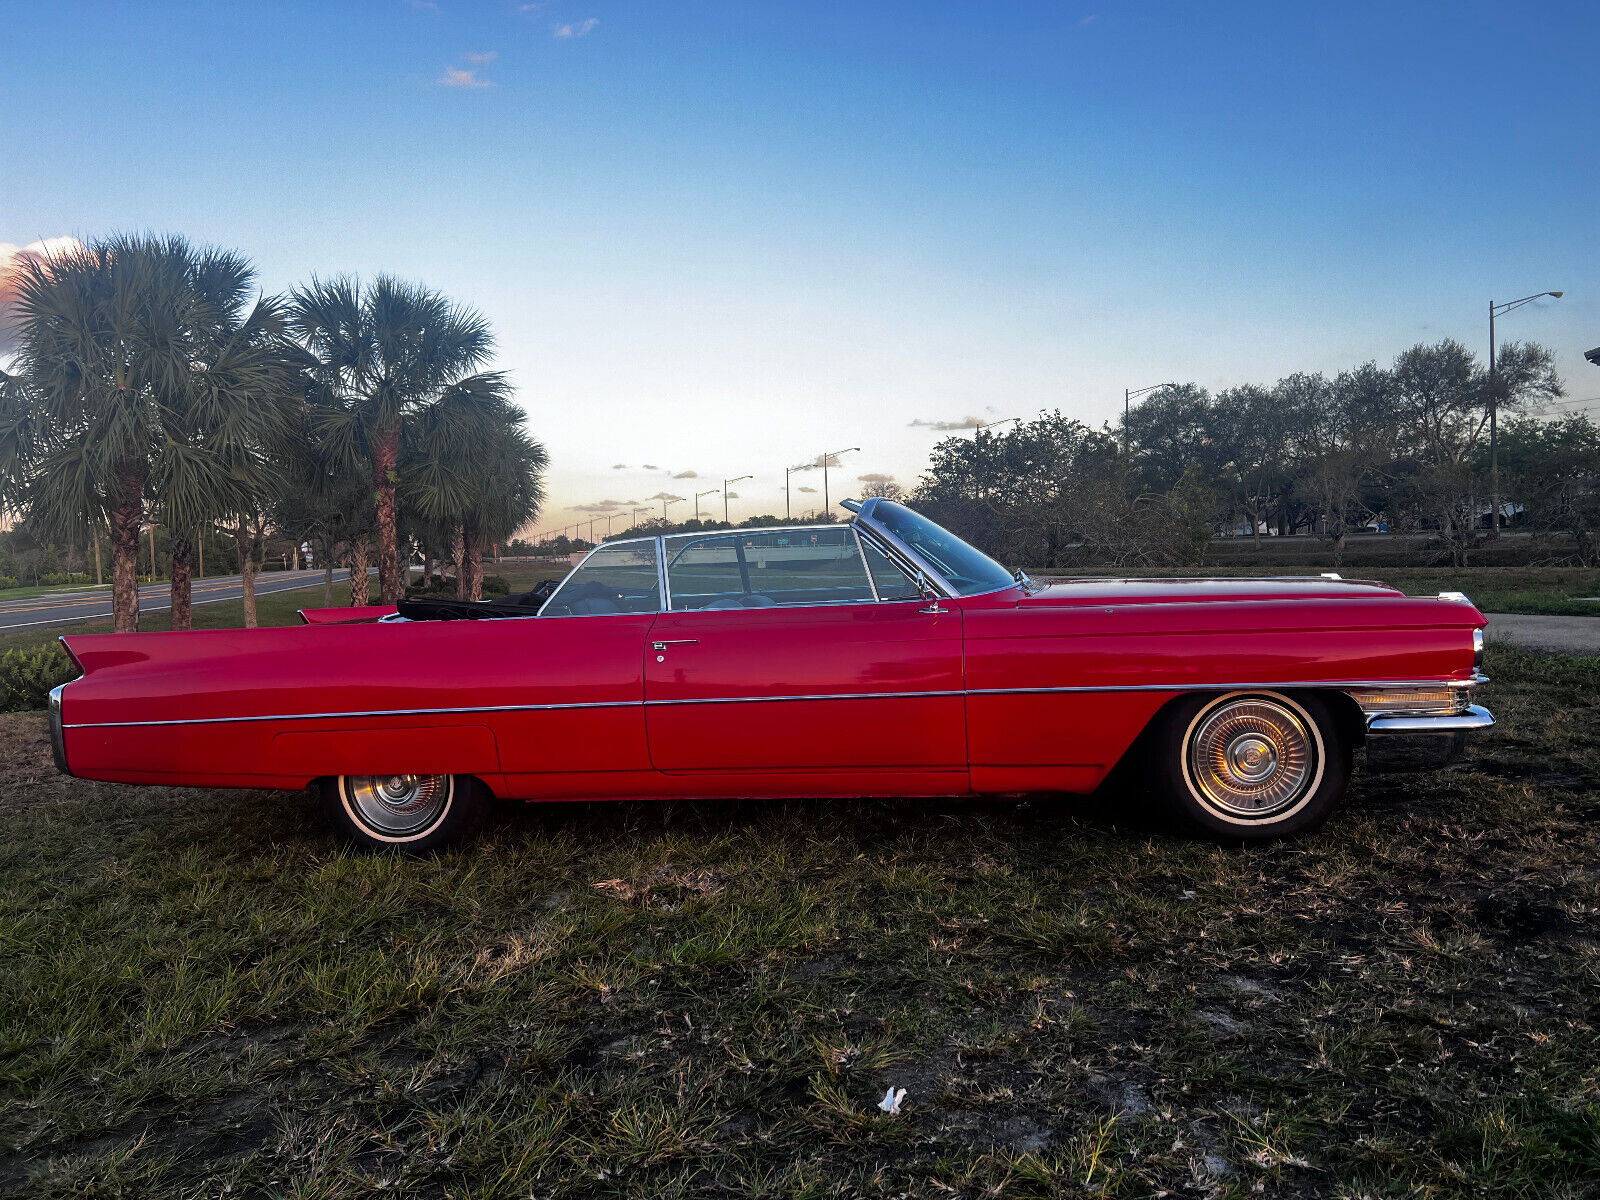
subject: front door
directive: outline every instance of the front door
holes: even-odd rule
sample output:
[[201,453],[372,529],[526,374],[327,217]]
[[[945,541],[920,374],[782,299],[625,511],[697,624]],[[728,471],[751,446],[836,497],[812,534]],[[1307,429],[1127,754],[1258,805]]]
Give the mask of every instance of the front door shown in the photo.
[[657,617],[645,648],[646,721],[651,759],[664,772],[857,771],[964,771],[967,767],[960,611],[947,602],[935,613],[923,599],[876,599],[897,593],[873,585],[853,529],[772,530],[666,539],[666,560],[672,610]]

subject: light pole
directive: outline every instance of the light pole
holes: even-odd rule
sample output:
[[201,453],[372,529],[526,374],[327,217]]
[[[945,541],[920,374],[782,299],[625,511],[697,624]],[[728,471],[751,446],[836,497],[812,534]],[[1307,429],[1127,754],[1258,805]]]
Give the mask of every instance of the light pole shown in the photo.
[[694,497],[695,511],[695,520],[698,522],[700,518],[699,502],[702,497],[716,493],[719,489],[709,489],[705,491],[695,493]]
[[664,524],[667,522],[667,509],[670,503],[680,502],[684,499],[681,497],[670,496],[663,494],[661,498]]
[[1123,434],[1123,448],[1125,457],[1129,450],[1129,438],[1128,423],[1131,410],[1131,399],[1159,389],[1176,385],[1169,382],[1165,382],[1136,389],[1125,389],[1124,419]]
[[790,477],[792,473],[816,468],[814,462],[785,468],[785,483],[786,503],[785,520],[792,519],[790,496]]
[[724,523],[729,524],[728,488],[731,483],[745,481],[753,478],[752,474],[744,476],[724,480],[722,486],[722,490],[724,498]]
[[1491,469],[1491,537],[1498,537],[1500,525],[1500,504],[1497,445],[1497,414],[1499,398],[1499,384],[1496,361],[1496,319],[1523,305],[1545,297],[1560,299],[1564,293],[1560,291],[1546,291],[1507,302],[1497,303],[1491,300],[1489,304],[1490,447]]
[[634,528],[638,528],[638,514],[641,512],[647,511],[647,509],[643,507],[636,507],[632,509],[631,520]]
[[823,454],[822,465],[824,476],[824,513],[831,515],[831,505],[829,501],[828,469],[831,458],[849,452],[859,452],[861,447],[851,447],[837,451]]
[[1000,421],[981,424],[975,427],[974,432],[974,440],[976,441],[979,433],[990,432],[999,427],[1007,424],[1020,421],[1020,417],[1012,417]]

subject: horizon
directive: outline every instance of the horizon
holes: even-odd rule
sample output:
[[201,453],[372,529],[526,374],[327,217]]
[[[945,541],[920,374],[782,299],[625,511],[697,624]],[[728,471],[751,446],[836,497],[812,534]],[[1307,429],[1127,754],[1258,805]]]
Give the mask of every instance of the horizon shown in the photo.
[[[750,473],[730,516],[783,513],[783,469],[844,446],[862,446],[837,469],[833,508],[863,474],[914,484],[943,430],[1057,409],[1095,426],[1119,418],[1123,391],[1168,379],[1218,388],[1390,359],[1409,345],[1452,336],[1485,358],[1487,303],[1550,289],[1567,293],[1507,318],[1499,337],[1551,346],[1571,401],[1600,397],[1600,374],[1582,355],[1600,341],[1594,125],[1600,94],[1591,56],[1600,16],[1580,5],[1470,6],[1441,17],[1367,4],[1319,14],[1251,4],[1204,12],[1180,5],[816,8],[377,1],[330,10],[301,3],[238,12],[191,5],[72,4],[10,15],[12,44],[29,47],[0,73],[10,167],[0,186],[0,245],[145,228],[241,249],[269,292],[338,273],[415,278],[485,312],[499,334],[499,356],[552,459],[542,529],[572,524],[586,505],[661,507],[651,493],[684,495],[671,517],[691,516],[693,492]],[[171,23],[183,21],[188,52],[173,56]]]

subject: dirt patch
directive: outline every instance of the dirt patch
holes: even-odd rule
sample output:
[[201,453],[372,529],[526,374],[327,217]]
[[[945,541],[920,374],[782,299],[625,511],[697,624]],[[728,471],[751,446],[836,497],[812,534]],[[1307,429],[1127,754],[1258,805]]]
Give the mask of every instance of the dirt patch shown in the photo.
[[46,718],[40,713],[27,712],[0,715],[0,763],[4,764],[8,775],[7,786],[0,790],[0,811],[28,808],[53,797],[67,780],[56,769],[52,755]]

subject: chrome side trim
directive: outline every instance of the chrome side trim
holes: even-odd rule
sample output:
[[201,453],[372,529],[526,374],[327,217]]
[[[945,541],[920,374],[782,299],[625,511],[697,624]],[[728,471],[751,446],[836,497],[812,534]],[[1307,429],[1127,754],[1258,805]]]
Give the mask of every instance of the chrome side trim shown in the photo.
[[1367,719],[1367,736],[1434,734],[1450,734],[1493,727],[1496,721],[1485,707],[1473,705],[1468,707],[1464,713],[1431,715],[1394,713],[1376,714]]
[[64,726],[69,729],[90,728],[162,726],[329,719],[333,720],[408,716],[480,714],[506,712],[632,707],[643,705],[641,700],[582,702],[522,705],[420,708],[385,710],[339,711],[177,719],[80,723]]
[[1318,681],[1218,683],[1188,681],[1138,685],[1107,685],[806,694],[775,696],[745,696],[658,700],[629,700],[486,706],[474,706],[301,713],[181,719],[76,723],[62,728],[136,727],[279,721],[356,719],[404,716],[485,714],[489,713],[741,703],[1005,695],[1125,693],[1130,692],[1261,691],[1320,689],[1338,690],[1395,687],[1442,686],[1447,680],[1391,681]]
[[648,700],[642,703],[647,707],[660,707],[705,704],[768,703],[776,702],[865,700],[884,699],[958,697],[972,694],[962,690],[950,690],[901,691],[893,692],[863,693],[811,694],[768,696],[717,697],[662,700]]
[[51,748],[55,765],[62,774],[71,775],[66,756],[61,708],[63,691],[67,684],[61,684],[52,689],[48,694],[48,706]]

